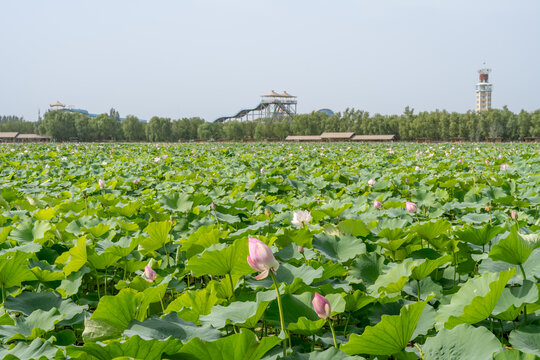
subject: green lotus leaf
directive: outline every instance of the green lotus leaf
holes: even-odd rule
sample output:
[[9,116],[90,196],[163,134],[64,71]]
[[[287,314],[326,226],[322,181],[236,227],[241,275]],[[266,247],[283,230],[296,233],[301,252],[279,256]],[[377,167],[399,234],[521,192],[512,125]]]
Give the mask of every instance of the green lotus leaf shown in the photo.
[[403,306],[400,311],[400,315],[383,315],[380,322],[373,326],[366,327],[362,335],[351,334],[349,340],[341,349],[346,353],[350,355],[362,354],[377,355],[391,355],[401,351],[405,348],[411,339],[421,315],[428,300]]
[[93,268],[98,269],[106,269],[111,266],[118,262],[121,258],[121,256],[116,255],[111,252],[106,252],[99,254],[93,249],[87,249],[87,261]]
[[307,336],[318,333],[326,323],[326,319],[310,320],[304,317],[300,317],[297,322],[293,323],[289,323],[288,328],[290,332]]
[[222,276],[229,274],[236,275],[246,275],[255,272],[248,264],[246,259],[249,254],[248,239],[236,239],[233,244],[217,244],[208,248],[198,257],[194,256],[188,260],[187,269],[193,272],[194,276],[199,276],[208,274]]
[[52,228],[51,224],[47,221],[37,220],[34,222],[28,221],[21,224],[16,228],[11,231],[10,236],[13,239],[20,242],[31,242],[40,240],[44,238],[47,231],[51,230]]
[[[281,297],[282,304],[284,311],[284,321],[286,325],[290,323],[296,323],[300,317],[304,317],[309,320],[316,321],[320,319],[314,310],[312,304],[313,294],[309,292],[298,295],[288,294],[283,294]],[[279,327],[280,322],[277,301],[274,301],[268,308],[265,314],[265,320],[270,321]]]
[[305,353],[295,352],[281,359],[288,360],[350,360],[354,360],[352,359],[360,360],[365,358],[358,356],[349,356],[342,351],[337,349],[334,347],[330,347],[329,349],[322,351],[314,351],[309,353]]
[[362,282],[367,285],[373,285],[379,277],[381,269],[384,263],[384,258],[375,253],[371,253],[363,254],[356,259],[354,261],[349,271],[349,277],[351,282]]
[[365,237],[371,233],[371,231],[362,220],[356,219],[347,219],[342,221],[338,225],[339,230],[343,233],[351,235],[357,237]]
[[246,329],[242,329],[240,333],[210,342],[195,338],[182,347],[178,353],[183,359],[194,360],[205,360],[209,359],[216,360],[256,360],[260,359],[271,349],[282,340],[277,336],[271,337],[263,337],[259,343],[256,335],[252,332]]
[[164,208],[171,211],[175,211],[184,213],[190,211],[193,205],[193,201],[190,200],[190,195],[185,193],[174,192],[174,193],[169,195],[167,194],[162,195],[158,202],[163,205]]
[[504,232],[504,227],[494,226],[489,225],[491,224],[486,224],[482,227],[466,227],[462,230],[455,231],[454,234],[456,237],[462,241],[474,244],[474,245],[483,246],[489,243],[497,235]]
[[17,252],[5,254],[0,257],[0,283],[3,288],[9,288],[15,286],[20,286],[22,282],[36,279],[35,275],[28,269],[28,254],[18,251]]
[[79,271],[72,273],[63,280],[61,281],[60,286],[56,289],[62,296],[64,298],[78,293],[79,289],[82,284],[83,276],[91,271],[87,266],[83,266]]
[[528,353],[524,353],[518,350],[506,350],[501,352],[499,352],[496,356],[495,354],[494,360],[536,360],[539,358],[534,354]]
[[109,253],[116,256],[123,257],[127,256],[137,247],[139,238],[126,236],[121,238],[117,241],[113,242],[107,239],[99,241],[95,246],[95,251],[99,254],[104,252]]
[[30,270],[35,276],[39,281],[43,282],[56,281],[65,279],[65,275],[63,271],[62,271],[54,265],[51,265],[45,261],[38,261],[30,260],[29,264],[31,268]]
[[446,360],[461,359],[492,360],[494,354],[502,349],[502,345],[492,332],[482,327],[476,328],[467,324],[461,324],[450,330],[444,329],[438,332],[436,336],[428,338],[423,346],[421,346],[423,352],[426,360]]
[[517,329],[512,331],[509,336],[509,341],[512,346],[516,349],[521,351],[525,353],[535,354],[536,356],[540,356],[540,325],[528,325]]
[[261,318],[269,304],[277,297],[275,291],[257,292],[256,301],[239,302],[241,301],[232,302],[229,306],[214,305],[209,315],[200,315],[200,322],[211,325],[216,328],[223,328],[227,324],[234,324],[242,327],[253,328]]
[[[445,255],[447,256],[442,256],[435,259],[430,259],[426,258],[422,261],[418,260],[420,263],[412,268],[411,278],[415,280],[422,280],[428,276],[439,267],[452,261],[452,255]],[[412,258],[417,259],[417,256]],[[422,251],[419,252],[422,253]]]
[[190,234],[187,239],[181,240],[182,249],[186,254],[187,260],[194,256],[202,252],[210,246],[218,243],[221,236],[221,232],[219,228],[214,225],[208,226],[202,226],[197,229],[194,233]]
[[483,224],[489,223],[490,219],[490,218],[489,214],[468,213],[460,219],[465,223],[470,223],[482,225]]
[[345,295],[345,299],[346,305],[345,310],[349,312],[354,312],[376,301],[376,298],[369,296],[365,294],[360,290],[356,290],[354,293]]
[[160,222],[152,222],[143,230],[150,235],[149,237],[145,237],[141,239],[140,244],[145,250],[149,251],[153,251],[162,247],[166,244],[171,240],[170,232],[172,228],[172,225],[170,221],[164,221]]
[[521,286],[516,286],[508,288],[505,288],[495,307],[492,312],[493,316],[502,320],[512,321],[515,319],[522,309],[522,305],[536,302],[539,298],[539,290],[536,284],[528,280],[524,280]]
[[93,342],[107,339],[118,338],[129,326],[132,320],[136,319],[138,312],[144,313],[147,309],[141,309],[140,306],[144,300],[144,295],[133,290],[129,289],[122,289],[116,296],[103,296],[100,300],[98,306],[90,318],[86,322],[83,334],[82,335],[85,342]]
[[214,305],[222,303],[224,300],[219,298],[214,287],[209,286],[203,289],[195,291],[186,291],[169,304],[165,310],[165,313],[180,311],[182,309],[190,309],[190,312],[193,317],[198,320],[200,315],[208,315],[211,311]]
[[35,338],[31,343],[27,344],[23,342],[19,342],[14,346],[7,349],[0,346],[0,357],[3,359],[14,360],[12,359],[28,360],[55,359],[63,353],[62,350],[52,345],[52,339],[47,340],[45,341],[39,338]]
[[60,320],[68,320],[88,309],[87,305],[80,306],[76,304],[70,299],[63,300],[61,296],[57,293],[51,292],[44,292],[38,293],[25,291],[15,297],[8,296],[4,304],[4,309],[21,313],[25,316],[30,316],[35,310],[49,311],[56,308],[62,316]]
[[221,332],[209,326],[198,326],[192,322],[187,322],[181,319],[176,314],[170,313],[160,318],[154,317],[148,318],[141,322],[133,320],[128,329],[124,331],[123,335],[130,337],[137,335],[144,340],[150,340],[155,339],[163,341],[167,340],[171,335],[174,339],[178,339],[185,343],[195,337],[208,341],[216,340],[221,337]]
[[441,305],[438,310],[436,316],[436,328],[439,330],[443,328],[451,329],[460,324],[464,323],[473,324],[483,320],[490,316],[506,286],[507,282],[515,274],[515,268],[498,273],[485,272],[481,276],[470,279],[452,296],[449,304]]
[[511,264],[518,265],[525,263],[533,251],[540,246],[540,235],[536,234],[523,235],[518,233],[517,227],[513,227],[507,236],[502,239],[495,245],[491,249],[489,253],[489,257],[497,261],[504,261]]
[[164,354],[174,355],[182,348],[182,341],[171,338],[165,341],[155,339],[145,340],[136,335],[124,340],[111,340],[104,343],[85,343],[84,346],[71,346],[67,347],[67,354],[73,358],[109,360],[120,359],[139,359],[144,360],[161,359]]
[[337,262],[348,260],[366,252],[366,246],[362,240],[350,235],[334,236],[322,233],[315,235],[312,244],[314,249],[318,250],[320,252],[325,256],[330,259]]
[[19,317],[14,320],[14,325],[0,325],[0,337],[4,338],[4,342],[10,342],[14,340],[32,340],[42,336],[48,331],[55,328],[55,324],[62,320],[63,315],[59,311],[57,308],[51,308],[50,310],[46,311],[40,309],[36,310],[26,317]]
[[430,241],[440,236],[448,233],[452,226],[446,219],[440,219],[442,220],[429,221],[421,223],[411,227],[411,230],[415,232],[421,238],[425,240]]
[[407,282],[412,273],[412,269],[420,263],[417,260],[407,259],[402,262],[388,266],[387,266],[382,274],[378,276],[375,282],[367,288],[370,295],[377,296],[382,293],[389,294],[399,292]]
[[50,208],[46,209],[42,209],[38,210],[31,215],[37,220],[46,221],[52,220],[51,219],[55,216],[56,212],[54,208]]
[[87,260],[86,237],[82,236],[77,240],[75,245],[69,250],[60,255],[56,260],[55,263],[64,264],[63,270],[66,276],[68,276],[72,273],[77,271],[83,267],[86,264]]

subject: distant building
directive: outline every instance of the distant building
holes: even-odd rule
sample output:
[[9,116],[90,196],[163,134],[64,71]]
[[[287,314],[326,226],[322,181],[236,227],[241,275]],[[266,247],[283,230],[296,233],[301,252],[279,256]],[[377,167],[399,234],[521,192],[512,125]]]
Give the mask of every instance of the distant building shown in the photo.
[[483,111],[489,110],[491,108],[491,104],[492,84],[488,80],[489,74],[492,70],[486,68],[478,70],[479,76],[479,81],[476,85],[476,113]]

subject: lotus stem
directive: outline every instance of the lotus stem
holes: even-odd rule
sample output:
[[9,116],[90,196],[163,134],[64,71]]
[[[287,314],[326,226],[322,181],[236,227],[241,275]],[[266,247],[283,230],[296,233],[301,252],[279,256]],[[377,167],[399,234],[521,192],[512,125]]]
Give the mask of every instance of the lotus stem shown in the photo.
[[231,274],[229,271],[228,275],[229,281],[230,279],[231,291],[231,297],[234,301],[235,297],[234,290],[234,286]]
[[420,347],[417,343],[412,344],[414,345],[419,352],[419,354],[422,360],[425,360],[425,357],[423,352]]
[[351,314],[351,312],[349,312],[347,317],[343,333],[343,336],[347,337],[346,336],[348,324],[350,320]]
[[420,282],[419,280],[416,280],[417,284],[417,297],[418,301],[421,301],[421,297],[420,292],[421,291]]
[[286,351],[288,334],[286,329],[285,326],[283,312],[281,300],[279,291],[279,287],[274,274],[272,270],[269,271],[269,272],[273,281],[276,290],[277,296],[278,309],[279,309],[281,327],[284,333],[286,338],[283,341],[283,355],[286,356]]
[[527,280],[526,277],[525,271],[522,265],[523,264],[519,264],[519,266],[521,270],[524,280]]
[[333,339],[334,345],[338,350],[339,348],[339,346],[336,340],[336,337],[334,329],[332,324],[332,320],[328,319],[328,321],[331,331]]

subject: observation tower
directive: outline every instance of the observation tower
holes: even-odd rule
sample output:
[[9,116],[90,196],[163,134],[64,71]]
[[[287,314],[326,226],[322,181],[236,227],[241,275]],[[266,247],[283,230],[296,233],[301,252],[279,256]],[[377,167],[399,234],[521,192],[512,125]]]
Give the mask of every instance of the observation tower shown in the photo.
[[273,90],[267,94],[261,96],[261,101],[257,106],[240,110],[236,114],[229,116],[223,116],[218,118],[213,122],[242,121],[251,121],[259,119],[272,119],[273,122],[285,118],[291,119],[296,115],[297,109],[297,97],[290,94],[285,91],[278,93]]
[[476,85],[476,112],[486,111],[491,109],[491,102],[492,84],[488,80],[489,74],[492,69],[484,68],[479,70],[478,69],[479,77],[479,81]]

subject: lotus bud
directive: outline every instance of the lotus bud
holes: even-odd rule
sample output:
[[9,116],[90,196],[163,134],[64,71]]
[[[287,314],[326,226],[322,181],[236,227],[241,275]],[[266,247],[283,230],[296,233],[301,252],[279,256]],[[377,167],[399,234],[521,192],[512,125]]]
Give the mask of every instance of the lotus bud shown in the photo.
[[518,214],[515,210],[511,210],[509,216],[512,218],[510,219],[517,220],[518,218]]
[[373,186],[375,184],[375,180],[374,179],[370,179],[368,182],[369,187],[370,186]]
[[484,209],[488,212],[491,212],[492,208],[493,208],[492,205],[486,205]]
[[417,205],[415,203],[406,201],[406,210],[411,213],[415,213],[417,210]]
[[382,203],[377,200],[374,200],[373,205],[376,209],[381,209],[382,207]]
[[500,166],[500,170],[503,171],[507,170],[509,166],[508,164],[503,164]]
[[279,264],[275,258],[273,254],[271,249],[264,243],[258,239],[249,237],[249,256],[247,256],[247,261],[250,266],[255,270],[261,273],[254,278],[257,280],[261,280],[267,277],[270,271],[276,272],[279,267]]
[[260,174],[264,174],[265,170],[264,166],[263,168],[260,169]]
[[270,217],[272,214],[271,210],[269,208],[265,208],[264,213],[267,217]]
[[323,319],[327,319],[330,316],[331,312],[331,307],[329,302],[325,297],[321,295],[316,292],[312,301],[312,305],[313,305],[315,311],[319,317]]
[[98,186],[99,184],[100,189],[104,189],[106,186],[106,185],[103,179],[99,179],[98,182]]
[[215,210],[215,206],[214,202],[211,202],[210,206],[212,210]]
[[136,186],[137,185],[139,184],[139,180],[138,179],[134,179],[133,182]]
[[157,274],[150,266],[146,265],[145,268],[144,273],[144,277],[147,282],[152,282],[156,279],[157,275]]
[[302,253],[304,252],[304,248],[302,246],[298,246],[298,250],[301,254]]

